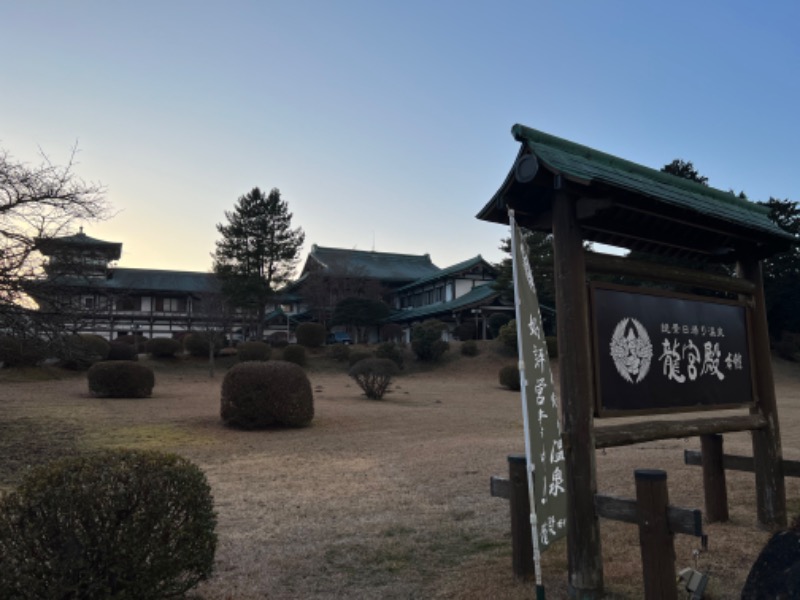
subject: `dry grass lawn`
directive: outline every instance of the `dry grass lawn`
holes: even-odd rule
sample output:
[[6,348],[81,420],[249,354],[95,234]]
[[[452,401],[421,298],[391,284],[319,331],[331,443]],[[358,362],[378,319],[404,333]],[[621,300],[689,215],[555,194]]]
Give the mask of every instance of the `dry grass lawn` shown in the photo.
[[[478,358],[460,357],[457,344],[440,368],[425,370],[413,367],[396,379],[384,401],[368,401],[342,367],[315,356],[308,370],[315,395],[316,415],[311,428],[246,432],[224,428],[219,421],[219,391],[224,369],[211,379],[203,366],[184,361],[180,366],[157,364],[154,396],[140,400],[106,400],[89,397],[84,375],[49,379],[0,371],[0,489],[10,490],[27,468],[55,457],[97,447],[117,446],[161,449],[180,453],[202,466],[212,487],[218,516],[219,543],[214,577],[196,590],[195,597],[207,600],[315,598],[535,598],[532,583],[515,581],[511,572],[508,503],[489,496],[489,476],[507,473],[506,456],[524,449],[519,394],[498,387],[497,369],[511,361],[485,343]],[[676,539],[676,565],[711,570],[708,598],[737,598],[751,565],[769,535],[755,527],[754,478],[751,474],[728,472],[731,522],[706,526],[710,549],[693,558],[700,539],[680,535]],[[671,504],[688,508],[704,508],[700,468],[683,466],[683,449],[700,449],[698,439],[662,441],[597,452],[599,492],[634,498],[634,468],[659,468],[667,470]],[[601,524],[606,586],[609,598],[641,598],[643,588],[636,526],[605,521]],[[785,458],[800,459],[800,366],[774,359]],[[543,556],[548,598],[566,598],[566,549],[562,541]],[[748,434],[725,435],[725,450],[730,453],[751,454]],[[788,479],[786,485],[791,515],[800,512],[800,482]]]

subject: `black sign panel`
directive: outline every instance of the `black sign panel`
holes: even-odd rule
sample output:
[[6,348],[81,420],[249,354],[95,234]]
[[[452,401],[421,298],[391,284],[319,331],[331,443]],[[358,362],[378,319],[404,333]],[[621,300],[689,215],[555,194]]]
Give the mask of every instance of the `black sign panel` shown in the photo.
[[753,396],[746,307],[740,304],[692,296],[678,296],[631,288],[593,286],[592,303],[598,407],[599,416],[636,412],[680,412],[690,410],[739,406],[752,403]]

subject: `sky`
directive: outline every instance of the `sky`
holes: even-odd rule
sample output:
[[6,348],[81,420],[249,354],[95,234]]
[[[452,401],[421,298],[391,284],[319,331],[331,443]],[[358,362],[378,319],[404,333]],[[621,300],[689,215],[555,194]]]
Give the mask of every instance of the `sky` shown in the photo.
[[713,187],[746,193],[751,200],[800,199],[800,4],[794,0],[754,1],[526,0],[461,1],[369,0],[204,1],[0,0],[0,53],[4,58],[0,89],[0,147],[20,161],[38,165],[42,151],[55,163],[64,165],[77,145],[77,176],[104,185],[112,216],[103,222],[79,223],[90,236],[123,243],[122,267],[210,271],[219,222],[251,188],[278,189],[293,215],[292,224],[305,230],[304,256],[311,245],[429,255],[436,266],[446,267],[479,254],[493,263],[504,257],[498,247],[508,228],[474,218],[501,185],[519,149],[509,131],[516,122],[657,169],[677,158],[692,161]]

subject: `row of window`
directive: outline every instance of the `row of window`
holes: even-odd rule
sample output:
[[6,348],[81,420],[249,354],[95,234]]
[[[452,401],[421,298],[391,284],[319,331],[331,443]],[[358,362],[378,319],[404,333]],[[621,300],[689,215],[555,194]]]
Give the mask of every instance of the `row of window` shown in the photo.
[[[187,312],[188,305],[186,297],[177,298],[161,297],[152,298],[152,310],[156,312],[174,312],[183,313]],[[138,312],[142,311],[143,297],[120,297],[114,299],[114,309],[117,311],[123,311]],[[93,310],[108,309],[108,301],[105,297],[84,296],[81,301],[81,305],[85,309]],[[198,308],[196,304],[195,309]]]

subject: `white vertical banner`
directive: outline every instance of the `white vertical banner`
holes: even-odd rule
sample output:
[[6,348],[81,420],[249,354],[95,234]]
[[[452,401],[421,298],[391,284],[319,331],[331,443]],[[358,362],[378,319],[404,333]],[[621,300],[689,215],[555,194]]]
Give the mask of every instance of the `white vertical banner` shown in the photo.
[[521,391],[530,500],[534,556],[537,585],[541,585],[540,553],[547,549],[552,543],[566,535],[567,511],[565,464],[558,405],[534,279],[530,264],[527,244],[524,235],[516,224],[513,213],[510,209],[511,240]]

